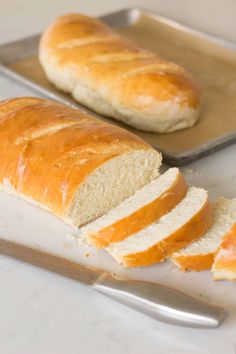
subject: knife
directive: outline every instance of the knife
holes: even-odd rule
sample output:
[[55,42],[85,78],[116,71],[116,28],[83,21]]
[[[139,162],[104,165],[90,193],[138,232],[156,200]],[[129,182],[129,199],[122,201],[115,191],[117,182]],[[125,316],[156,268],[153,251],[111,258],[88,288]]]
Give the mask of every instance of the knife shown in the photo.
[[208,303],[166,286],[160,284],[129,279],[118,279],[108,272],[96,268],[90,267],[73,262],[54,255],[45,253],[39,250],[14,243],[6,240],[0,239],[0,253],[57,273],[66,276],[86,285],[99,292],[121,303],[152,317],[153,318],[171,324],[199,328],[213,328],[219,326],[226,314],[225,308]]

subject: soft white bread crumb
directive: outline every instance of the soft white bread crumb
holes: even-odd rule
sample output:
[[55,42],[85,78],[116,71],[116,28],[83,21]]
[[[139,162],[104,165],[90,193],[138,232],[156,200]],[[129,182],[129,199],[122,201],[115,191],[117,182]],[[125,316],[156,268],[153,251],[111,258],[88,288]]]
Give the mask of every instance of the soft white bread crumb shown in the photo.
[[92,232],[96,232],[105,227],[111,225],[116,222],[130,215],[139,209],[155,200],[163,193],[172,186],[176,179],[179,173],[178,168],[171,168],[162,175],[157,179],[154,180],[150,183],[139,190],[105,215],[88,224],[81,229],[81,234],[86,235]]
[[82,225],[106,213],[141,188],[159,176],[159,167],[161,163],[161,155],[155,151],[151,152],[150,150],[136,150],[112,159],[105,163],[89,176],[79,187],[77,191],[66,216],[66,219],[72,224],[76,226]]
[[220,245],[225,234],[229,231],[233,224],[236,220],[236,199],[229,200],[224,198],[220,198],[215,204],[213,208],[213,218],[214,222],[212,226],[203,237],[202,237],[197,241],[191,244],[185,248],[173,254],[173,259],[181,256],[197,256],[215,253]]

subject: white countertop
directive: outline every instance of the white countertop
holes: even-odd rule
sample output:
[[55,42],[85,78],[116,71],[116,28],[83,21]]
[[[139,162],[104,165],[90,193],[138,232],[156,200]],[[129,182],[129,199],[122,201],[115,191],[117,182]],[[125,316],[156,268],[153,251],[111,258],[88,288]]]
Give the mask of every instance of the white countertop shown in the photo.
[[[1,281],[0,300],[0,354],[7,354],[121,354],[125,353],[138,354],[174,353],[178,354],[207,353],[234,354],[236,350],[236,339],[230,332],[223,343],[218,337],[218,330],[207,331],[173,327],[157,322],[118,304],[72,281],[1,256],[0,261],[0,277]],[[88,1],[8,0],[0,0],[0,43],[38,32],[57,14],[69,11],[78,11],[94,15],[108,12],[117,8],[115,1],[101,0]],[[145,0],[145,6],[168,16],[229,39],[236,41],[236,2],[232,0],[208,0],[190,1],[184,0],[166,1]],[[236,145],[232,146],[192,164],[183,169],[190,183],[208,188],[212,199],[222,194],[226,197],[236,197]],[[0,76],[0,99],[20,95],[31,95],[30,91]],[[119,9],[136,4],[144,5],[144,1],[127,1],[119,0]],[[208,347],[203,346],[208,338]],[[193,169],[194,173],[189,173],[189,169]]]

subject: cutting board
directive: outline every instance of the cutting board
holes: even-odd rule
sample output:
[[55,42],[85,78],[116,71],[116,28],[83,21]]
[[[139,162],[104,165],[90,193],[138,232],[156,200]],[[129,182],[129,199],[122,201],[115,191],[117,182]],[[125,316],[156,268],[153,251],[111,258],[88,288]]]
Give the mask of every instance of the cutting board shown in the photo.
[[[236,124],[235,120],[236,104],[235,98],[236,92],[236,81],[235,77],[236,67],[236,45],[197,31],[157,14],[135,9],[128,9],[105,15],[100,18],[121,34],[137,43],[142,47],[152,51],[163,58],[179,64],[192,73],[201,91],[201,109],[198,123],[192,128],[166,134],[161,134],[139,131],[113,119],[95,115],[99,118],[120,126],[136,134],[163,153],[164,160],[171,165],[181,165],[218,150],[236,141]],[[34,36],[0,46],[0,71],[29,87],[46,96],[67,104],[75,106],[92,114],[93,112],[73,100],[70,95],[60,92],[48,81],[38,60],[38,48],[40,35]]]
[[[111,338],[108,342],[113,344],[103,351],[108,352],[111,348],[117,352],[128,343],[132,353],[137,349],[138,354],[144,351],[166,353],[166,347],[170,348],[167,353],[235,354],[236,342],[236,283],[222,282],[213,282],[209,272],[195,273],[181,273],[168,262],[143,269],[124,270],[113,261],[107,254],[102,251],[98,253],[93,249],[89,249],[78,246],[70,249],[66,247],[67,239],[72,240],[69,236],[74,230],[52,215],[12,196],[0,192],[0,238],[19,243],[26,239],[28,245],[43,250],[43,242],[50,242],[53,251],[55,236],[59,236],[62,242],[58,244],[57,250],[61,250],[61,256],[73,260],[73,256],[82,263],[96,265],[128,277],[163,283],[216,303],[228,306],[230,315],[220,328],[212,330],[202,330],[168,326],[158,322],[154,325],[152,320],[127,309],[106,299],[98,299],[99,295],[91,296],[80,287],[72,286],[70,282],[61,281],[55,275],[55,282],[51,281],[51,275],[46,276],[44,271],[39,272],[29,265],[29,271],[25,272],[25,267],[15,262],[6,262],[5,256],[1,256],[1,302],[3,311],[1,324],[4,334],[9,333],[9,337],[3,341],[8,344],[15,332],[19,336],[15,340],[15,345],[22,344],[22,338],[27,338],[32,346],[44,340],[50,345],[55,344],[55,348],[64,343],[59,349],[68,348],[68,342],[59,341],[56,346],[59,331],[65,329],[64,319],[71,319],[71,325],[65,334],[64,339],[72,341],[72,346],[78,346],[80,339],[98,326],[97,334],[93,336],[95,347],[99,336],[100,349],[103,344],[104,338],[115,331],[120,339],[118,343]],[[183,171],[188,178],[188,182],[208,189],[212,199],[221,195],[230,198],[235,197],[236,175],[236,168],[233,162],[235,158],[235,146],[232,146],[196,162]],[[0,93],[1,100],[15,96],[32,95],[31,91],[5,78],[0,76],[0,86],[5,88]],[[25,333],[27,329],[31,329],[35,323],[21,324],[22,319],[36,321],[39,317],[38,332],[41,336],[36,341],[32,339],[34,332]],[[27,295],[39,292],[37,285],[50,287],[51,291],[41,291],[41,295],[29,301]],[[54,316],[51,325],[47,326],[51,319],[51,308],[58,310],[59,314]],[[35,272],[35,282],[32,286],[32,291],[29,290],[33,272]],[[8,251],[16,251],[8,241]],[[55,306],[51,306],[54,296],[58,296]],[[100,322],[92,323],[104,312]],[[89,305],[90,299],[95,299],[97,304]],[[18,254],[23,256],[22,248],[18,248]],[[29,236],[33,236],[34,241],[29,244]],[[81,307],[74,305],[77,301],[81,302]],[[77,299],[77,291],[81,291],[81,296]],[[17,294],[11,294],[19,286]],[[32,306],[36,301],[37,311]],[[82,316],[87,316],[85,321],[81,321]],[[85,256],[88,252],[92,253],[90,257]],[[70,309],[66,301],[71,301]],[[91,342],[91,336],[86,339]],[[10,312],[9,319],[5,318]],[[93,313],[97,308],[97,315]],[[61,321],[60,325],[54,321]],[[76,336],[78,330],[81,335]],[[55,332],[50,328],[55,327]],[[75,293],[73,297],[70,292]],[[72,316],[73,311],[77,313]],[[103,325],[104,331],[100,329]]]

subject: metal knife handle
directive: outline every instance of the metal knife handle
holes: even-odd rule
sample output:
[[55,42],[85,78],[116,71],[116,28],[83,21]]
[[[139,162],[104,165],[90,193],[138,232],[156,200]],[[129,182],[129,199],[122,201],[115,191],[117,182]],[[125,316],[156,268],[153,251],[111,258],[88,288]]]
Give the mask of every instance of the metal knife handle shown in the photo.
[[167,323],[191,327],[206,328],[213,328],[218,326],[222,319],[225,309],[222,307],[213,305],[202,301],[170,288],[162,285],[148,282],[131,280],[118,280],[109,275],[99,278],[94,284],[94,288],[101,293],[105,295],[156,319]]

